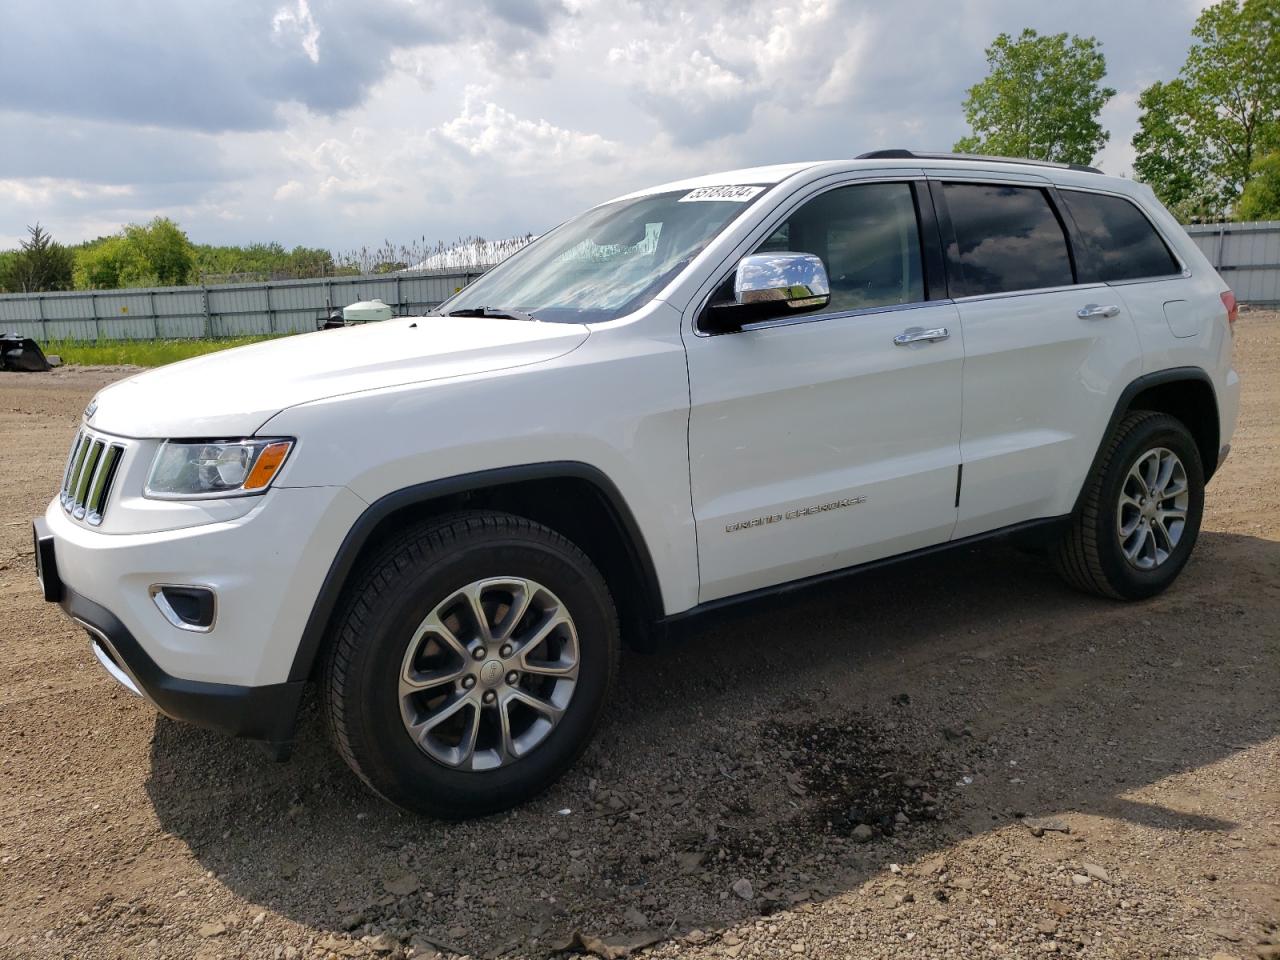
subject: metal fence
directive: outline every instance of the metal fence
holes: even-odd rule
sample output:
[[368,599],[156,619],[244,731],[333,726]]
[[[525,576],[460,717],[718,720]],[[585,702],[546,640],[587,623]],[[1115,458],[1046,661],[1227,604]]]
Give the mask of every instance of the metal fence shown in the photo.
[[1192,239],[1223,277],[1240,302],[1265,306],[1280,306],[1280,220],[1230,223],[1189,225],[1185,228]]
[[382,299],[398,315],[413,315],[434,306],[484,272],[479,270],[356,276],[241,284],[0,295],[0,332],[12,331],[44,341],[52,339],[96,340],[229,337],[313,331],[330,310],[363,300]]
[[[476,271],[409,273],[224,285],[0,295],[0,332],[14,331],[40,340],[61,339],[95,340],[224,337],[312,331],[329,310],[367,299],[382,299],[398,315],[412,315],[434,306],[484,272]],[[1243,303],[1280,306],[1280,221],[1257,222],[1188,225],[1187,232]]]

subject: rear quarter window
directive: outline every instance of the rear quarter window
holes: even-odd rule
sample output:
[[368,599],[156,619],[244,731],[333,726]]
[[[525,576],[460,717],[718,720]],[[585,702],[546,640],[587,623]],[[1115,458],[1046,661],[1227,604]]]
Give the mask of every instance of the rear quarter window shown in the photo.
[[1081,282],[1106,282],[1166,276],[1180,273],[1180,267],[1153,225],[1136,205],[1125,198],[1074,190],[1060,189],[1060,193],[1084,243],[1085,251],[1081,266]]

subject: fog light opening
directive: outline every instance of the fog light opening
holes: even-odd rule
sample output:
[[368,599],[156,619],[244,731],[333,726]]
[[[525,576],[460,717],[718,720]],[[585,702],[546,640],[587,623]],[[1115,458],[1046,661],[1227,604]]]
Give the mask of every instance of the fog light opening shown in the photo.
[[164,617],[176,628],[198,632],[207,632],[213,628],[216,618],[216,595],[210,588],[189,585],[156,584],[149,588],[153,601]]

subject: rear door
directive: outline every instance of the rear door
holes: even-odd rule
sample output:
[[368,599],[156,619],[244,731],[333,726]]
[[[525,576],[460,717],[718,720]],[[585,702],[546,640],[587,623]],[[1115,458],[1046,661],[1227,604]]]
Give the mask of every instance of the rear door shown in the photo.
[[[914,181],[861,182],[829,187],[794,201],[767,227],[753,251],[811,252],[824,260],[832,287],[831,307],[819,313],[763,322],[736,333],[708,336],[695,328],[685,334],[691,393],[689,440],[692,500],[698,539],[702,602],[817,574],[946,541],[955,523],[955,494],[959,449],[962,348],[956,310],[940,289],[941,256],[927,188],[922,177]],[[930,337],[894,343],[910,331]],[[933,263],[935,284],[925,283]],[[731,285],[733,264],[724,278]]]
[[1121,386],[1141,373],[1141,353],[1132,321],[1123,300],[1107,285],[1082,274],[1071,239],[1074,228],[1061,211],[1055,189],[1046,181],[945,178],[931,183],[944,237],[950,291],[959,311],[965,346],[961,448],[963,473],[955,537],[962,537],[1037,518],[1069,513],[1091,463]]

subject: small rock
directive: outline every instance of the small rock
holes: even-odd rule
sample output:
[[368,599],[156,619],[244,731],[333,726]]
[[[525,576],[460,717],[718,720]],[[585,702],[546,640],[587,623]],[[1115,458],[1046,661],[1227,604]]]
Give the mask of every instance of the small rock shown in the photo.
[[463,938],[467,935],[467,927],[460,925],[451,926],[447,931],[447,935],[454,940],[459,940]]
[[1072,883],[1078,886],[1085,886],[1090,884],[1090,879],[1088,876],[1079,874],[1072,874]]
[[873,828],[866,824],[860,824],[852,831],[851,836],[854,841],[860,843],[864,843],[869,841],[873,838],[874,834]]
[[224,923],[218,922],[204,923],[198,930],[199,936],[203,938],[210,938],[220,936],[226,933],[226,927]]
[[649,920],[643,913],[633,906],[628,908],[622,917],[630,929],[642,929],[649,926]]
[[1058,928],[1057,921],[1050,919],[1042,919],[1036,923],[1036,928],[1039,933],[1046,935],[1052,935],[1056,933]]
[[1090,863],[1083,863],[1084,872],[1090,877],[1105,883],[1111,882],[1108,872],[1100,866]]
[[1069,825],[1057,819],[1039,818],[1025,818],[1021,822],[1034,836],[1039,837],[1043,836],[1045,832],[1060,832],[1067,835],[1071,832]]
[[696,851],[687,851],[677,854],[677,860],[681,873],[687,875],[696,873],[700,870],[705,857],[704,853]]
[[740,878],[731,884],[731,889],[734,894],[742,900],[749,901],[754,898],[754,889],[751,881],[745,878]]
[[791,944],[790,949],[791,953],[796,954],[801,954],[805,953],[806,949],[805,943],[802,941],[798,941]]
[[369,948],[377,953],[388,953],[398,947],[398,942],[385,932],[373,937],[366,941]]
[[397,896],[407,896],[417,891],[420,885],[417,876],[410,872],[397,870],[389,873],[384,877],[383,884],[388,893]]
[[360,926],[365,920],[364,914],[357,912],[353,912],[342,916],[339,921],[339,926],[344,930],[350,931]]

